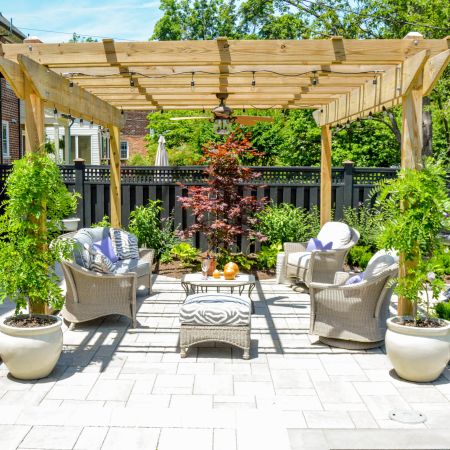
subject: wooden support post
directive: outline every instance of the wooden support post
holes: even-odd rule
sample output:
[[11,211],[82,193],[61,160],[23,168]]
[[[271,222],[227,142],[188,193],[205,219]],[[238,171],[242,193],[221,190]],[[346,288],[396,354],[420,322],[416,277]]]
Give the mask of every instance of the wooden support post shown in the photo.
[[117,228],[121,228],[121,185],[120,162],[120,129],[116,126],[110,126],[110,200],[111,222],[111,226]]
[[[402,115],[402,134],[401,157],[401,168],[420,170],[422,167],[422,147],[423,143],[422,116],[423,88],[422,90],[423,70],[419,70],[411,87],[405,94],[402,99],[403,108]],[[413,315],[413,305],[403,297],[399,297],[397,314],[400,316]],[[415,261],[406,261],[403,254],[400,254],[399,269],[399,278],[405,277],[407,273],[414,265]],[[409,206],[401,205],[402,209]]]
[[320,192],[320,221],[322,226],[331,219],[331,205],[332,183],[332,174],[331,151],[331,132],[329,124],[321,127],[321,169]]
[[24,85],[25,117],[26,147],[26,152],[33,152],[44,151],[45,137],[44,108],[44,104],[41,98],[35,92],[30,81],[27,77],[24,77]]

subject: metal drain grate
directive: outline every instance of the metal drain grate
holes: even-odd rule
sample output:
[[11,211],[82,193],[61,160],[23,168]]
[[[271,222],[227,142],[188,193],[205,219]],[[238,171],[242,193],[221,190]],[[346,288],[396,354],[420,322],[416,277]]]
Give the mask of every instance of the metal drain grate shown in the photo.
[[426,421],[426,416],[422,413],[417,411],[409,410],[392,410],[389,414],[390,419],[401,423],[412,424],[417,424],[422,423]]

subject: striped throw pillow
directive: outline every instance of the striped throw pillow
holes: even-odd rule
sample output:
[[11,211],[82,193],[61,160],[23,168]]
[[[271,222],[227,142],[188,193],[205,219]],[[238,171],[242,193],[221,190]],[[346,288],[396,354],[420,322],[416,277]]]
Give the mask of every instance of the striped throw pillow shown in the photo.
[[100,251],[96,249],[91,247],[87,244],[84,245],[86,251],[89,252],[90,258],[90,265],[89,269],[99,273],[105,273],[107,274],[115,272],[115,266],[113,262],[105,255]]
[[114,228],[110,228],[110,234],[114,251],[120,260],[129,259],[139,259],[139,251],[137,238],[132,234],[126,232],[120,229]]

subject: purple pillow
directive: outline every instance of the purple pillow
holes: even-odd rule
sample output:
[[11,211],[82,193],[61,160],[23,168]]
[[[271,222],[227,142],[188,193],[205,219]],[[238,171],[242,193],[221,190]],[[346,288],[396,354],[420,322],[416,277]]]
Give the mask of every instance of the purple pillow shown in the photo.
[[97,241],[93,243],[93,247],[102,253],[106,256],[111,260],[111,262],[115,263],[119,260],[115,253],[112,245],[112,241],[110,237],[109,236],[99,241]]
[[322,251],[331,250],[333,244],[334,243],[330,242],[324,245],[319,239],[315,238],[311,238],[308,242],[306,250],[307,252],[311,252],[314,250],[318,250]]
[[358,283],[362,282],[364,279],[364,272],[363,272],[349,278],[345,283],[345,285],[357,284]]

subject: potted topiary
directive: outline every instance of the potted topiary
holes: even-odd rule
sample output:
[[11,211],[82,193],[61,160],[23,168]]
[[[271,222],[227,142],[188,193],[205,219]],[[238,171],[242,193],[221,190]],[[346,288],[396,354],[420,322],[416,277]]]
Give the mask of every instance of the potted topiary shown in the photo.
[[[43,153],[30,153],[20,160],[14,162],[13,169],[6,182],[7,199],[3,204],[4,212],[0,219],[0,302],[7,298],[16,303],[15,314],[0,320],[0,355],[13,376],[22,379],[32,379],[45,377],[52,371],[61,353],[62,344],[61,318],[44,314],[48,306],[59,310],[62,305],[63,298],[54,269],[55,263],[68,256],[72,249],[69,241],[62,239],[54,239],[60,232],[60,225],[62,218],[75,211],[76,205],[76,195],[69,193],[62,181],[58,166]],[[28,306],[28,313],[23,312]]]
[[379,190],[378,205],[385,214],[385,218],[379,237],[380,248],[395,249],[400,255],[406,269],[397,280],[395,293],[412,303],[412,315],[391,317],[387,322],[386,351],[398,375],[407,380],[423,382],[438,378],[449,361],[450,355],[450,321],[431,317],[430,303],[436,300],[444,285],[443,279],[444,271],[440,256],[443,249],[439,234],[444,229],[448,229],[450,206],[445,179],[446,172],[442,164],[428,158],[422,171],[402,170],[398,178],[383,182]]

